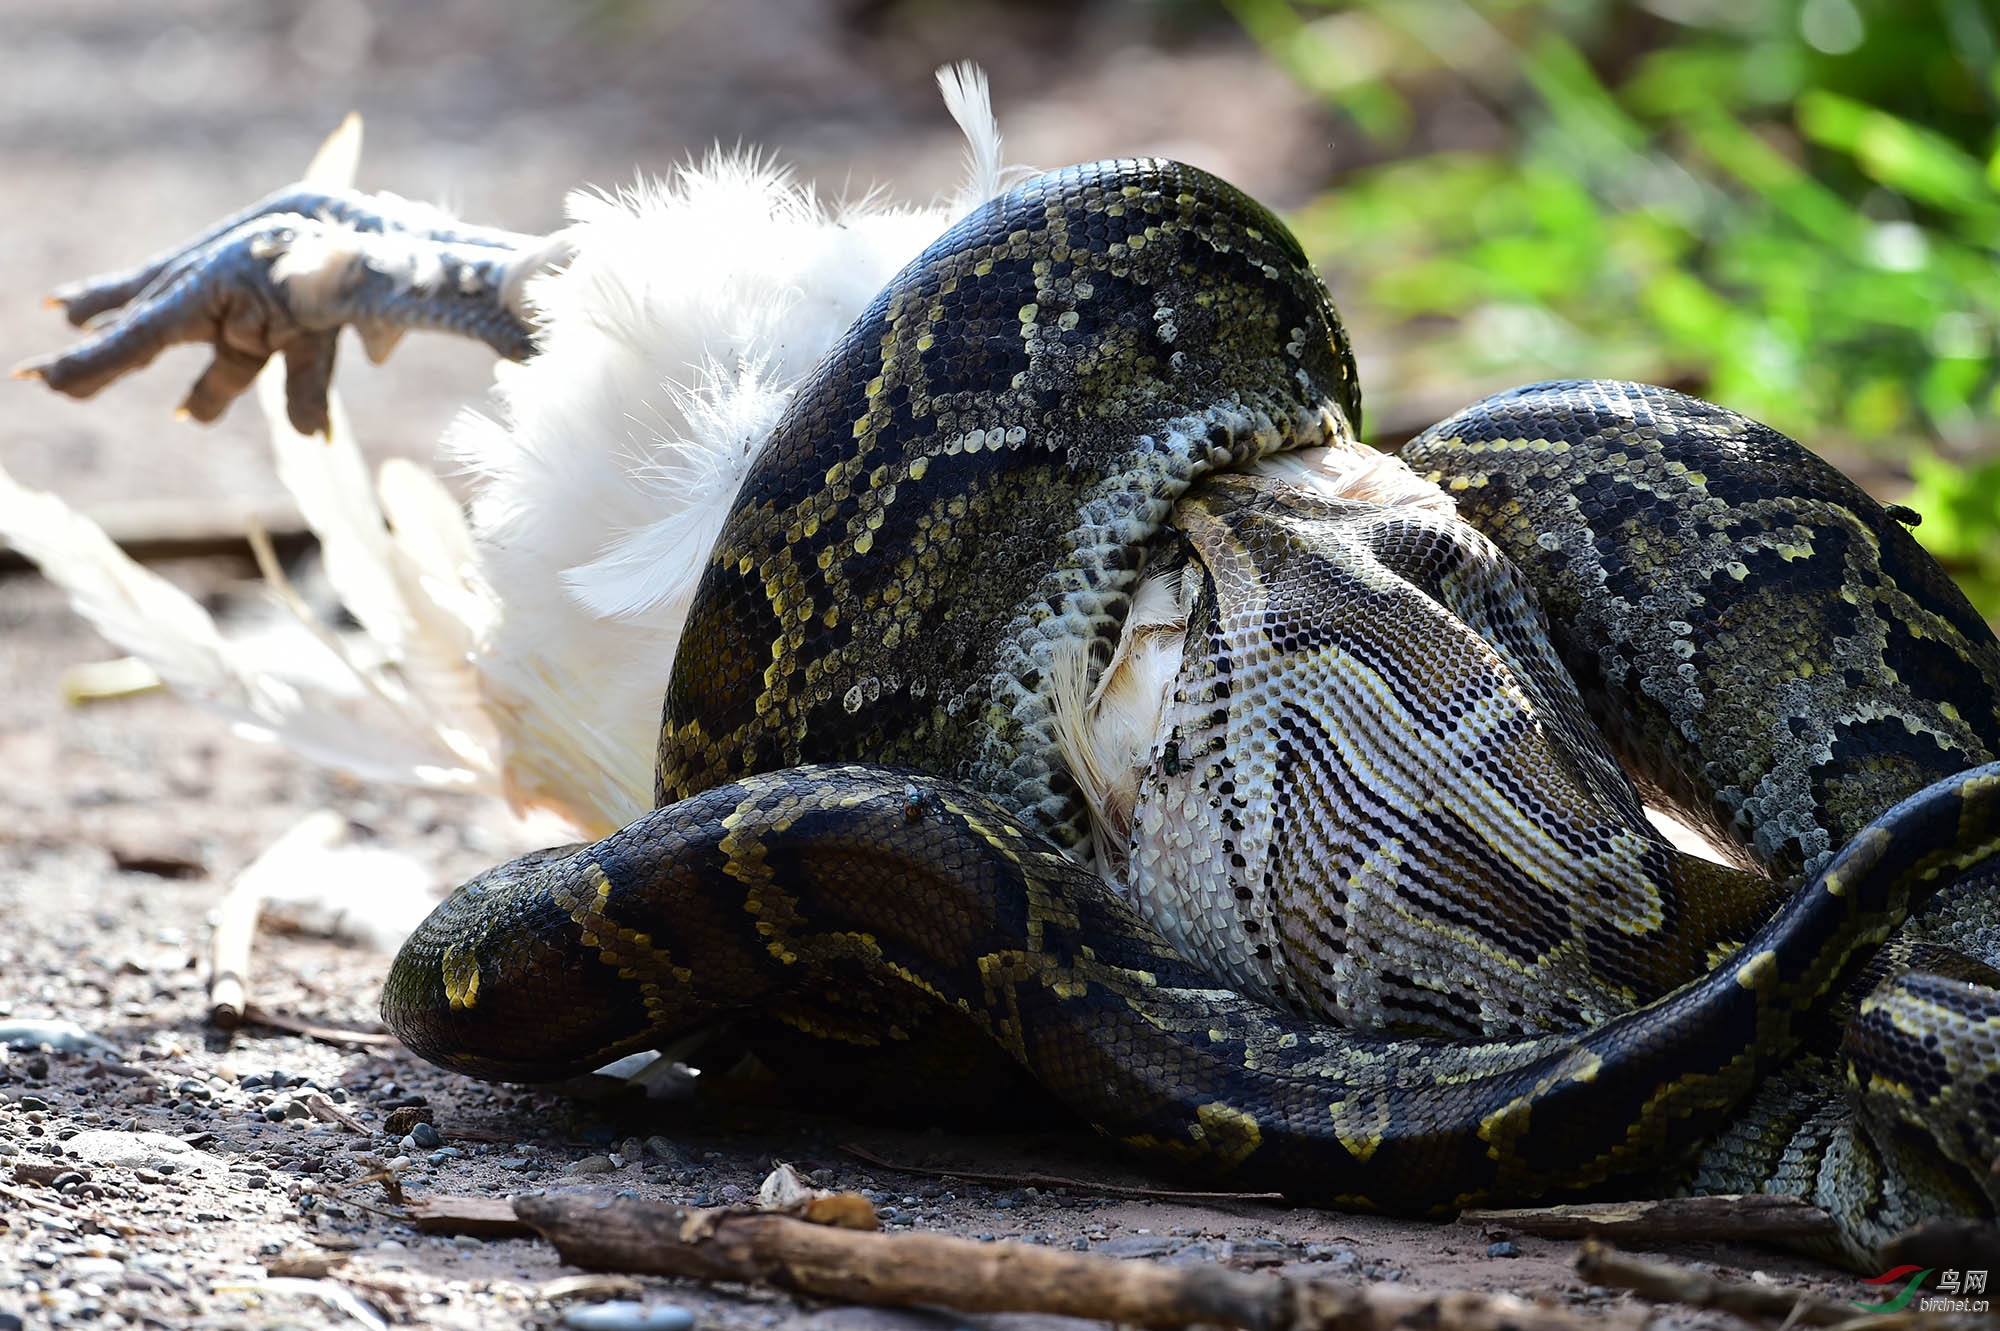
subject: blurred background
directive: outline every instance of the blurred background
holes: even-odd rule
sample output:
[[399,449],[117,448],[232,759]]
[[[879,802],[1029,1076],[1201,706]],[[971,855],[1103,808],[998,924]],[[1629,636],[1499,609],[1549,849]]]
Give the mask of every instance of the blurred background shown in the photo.
[[[761,145],[837,198],[877,188],[920,202],[948,191],[960,177],[960,144],[930,81],[937,63],[971,57],[988,67],[1010,160],[1045,167],[1121,153],[1164,152],[1216,170],[1287,214],[1333,287],[1360,352],[1370,439],[1389,445],[1489,390],[1534,379],[1587,374],[1659,381],[1719,400],[1793,433],[1925,517],[1917,535],[1958,572],[1989,617],[2000,608],[2000,19],[1986,0],[642,0],[0,0],[0,358],[10,363],[62,344],[68,330],[37,302],[59,280],[135,261],[294,177],[322,136],[351,108],[368,120],[360,185],[434,200],[479,221],[538,231],[559,224],[566,190],[662,172],[719,144]],[[246,408],[212,430],[172,423],[169,414],[204,359],[185,351],[84,405],[12,384],[0,415],[0,462],[87,509],[139,498],[260,504],[278,497],[258,423]],[[340,382],[371,451],[429,457],[440,429],[491,377],[482,348],[414,338],[381,370],[349,348]]]

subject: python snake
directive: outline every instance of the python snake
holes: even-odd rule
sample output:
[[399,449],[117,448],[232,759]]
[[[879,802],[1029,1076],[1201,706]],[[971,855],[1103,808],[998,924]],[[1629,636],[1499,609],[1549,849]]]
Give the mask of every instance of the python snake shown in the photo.
[[[414,1051],[488,1079],[551,1080],[734,1018],[862,1062],[973,1032],[994,1065],[1016,1066],[1113,1139],[1306,1201],[1421,1213],[1603,1186],[1799,1191],[1837,1213],[1849,1262],[1929,1211],[1992,1215],[2000,1124],[2000,910],[1983,864],[2000,841],[2000,645],[1899,523],[1832,468],[1764,426],[1669,391],[1612,383],[1549,383],[1486,400],[1423,434],[1401,456],[1456,503],[1382,503],[1273,478],[1273,455],[1354,459],[1361,406],[1353,358],[1327,293],[1283,223],[1242,194],[1192,167],[1141,159],[1039,176],[963,220],[894,279],[805,384],[740,490],[699,589],[663,708],[656,811],[602,842],[527,855],[462,886],[407,943],[385,987],[384,1017]],[[1738,848],[1738,867],[1681,854],[1646,822],[1640,790]],[[1093,731],[1119,689],[1138,697],[1137,727]]]

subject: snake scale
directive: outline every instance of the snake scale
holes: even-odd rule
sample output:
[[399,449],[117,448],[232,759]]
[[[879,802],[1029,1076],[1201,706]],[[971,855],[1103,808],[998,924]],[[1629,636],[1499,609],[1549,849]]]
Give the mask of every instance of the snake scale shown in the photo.
[[[2000,912],[1984,862],[2000,840],[2000,645],[1895,518],[1795,442],[1726,411],[1664,390],[1598,382],[1545,384],[1484,400],[1412,441],[1401,460],[1455,503],[1385,503],[1277,476],[1273,456],[1358,457],[1359,383],[1340,320],[1295,239],[1259,204],[1195,168],[1137,159],[1038,176],[964,219],[893,280],[805,384],[741,488],[699,588],[663,708],[656,811],[601,842],[528,855],[463,885],[408,942],[384,990],[388,1024],[424,1057],[489,1079],[550,1080],[737,1018],[763,1024],[775,1053],[807,1044],[867,1060],[972,1038],[974,1079],[1019,1068],[1099,1131],[1139,1150],[1313,1202],[1422,1213],[1602,1186],[1798,1191],[1836,1212],[1849,1262],[1925,1213],[1993,1214],[2000,1092]],[[1737,867],[1677,852],[1645,820],[1642,792],[1738,849]],[[1092,748],[1091,711],[1130,693],[1143,723]]]

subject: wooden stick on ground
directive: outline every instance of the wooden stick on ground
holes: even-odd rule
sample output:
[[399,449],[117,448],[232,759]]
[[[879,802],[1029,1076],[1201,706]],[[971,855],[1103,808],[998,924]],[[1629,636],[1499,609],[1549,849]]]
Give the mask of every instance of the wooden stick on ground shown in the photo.
[[484,1238],[504,1238],[527,1237],[536,1233],[535,1229],[517,1215],[509,1199],[480,1196],[435,1195],[413,1201],[408,1208],[410,1219],[420,1231],[434,1234],[465,1235]]
[[1578,1272],[1584,1279],[1610,1287],[1631,1290],[1645,1298],[1662,1302],[1675,1302],[1727,1312],[1751,1319],[1768,1319],[1792,1325],[1831,1326],[1858,1320],[1864,1315],[1850,1305],[1797,1290],[1724,1279],[1680,1265],[1639,1259],[1587,1238],[1576,1262]]
[[345,822],[330,810],[317,810],[297,823],[239,874],[218,907],[218,917],[210,944],[210,1021],[227,1030],[241,1025],[249,1006],[250,953],[262,904],[280,875],[287,860],[301,852],[329,848],[345,834]]
[[1637,1317],[1622,1311],[1593,1317],[1504,1295],[1424,1291],[1388,1284],[1367,1286],[1251,1274],[1212,1264],[1169,1266],[1051,1250],[1019,1242],[986,1243],[934,1234],[888,1234],[814,1225],[780,1215],[690,1209],[636,1199],[574,1194],[516,1196],[513,1210],[555,1244],[566,1262],[583,1267],[755,1284],[816,1297],[883,1306],[939,1305],[969,1312],[1041,1312],[1166,1329],[1210,1322],[1258,1331],[1388,1331],[1390,1327],[1420,1325],[1435,1331],[1571,1331],[1581,1328],[1640,1324]]
[[[265,1008],[251,1001],[243,1010],[241,1016],[242,1024],[267,1026],[290,1033],[302,1035],[319,1042],[358,1049],[400,1047],[400,1041],[387,1032],[360,1030],[326,1025]],[[497,1136],[493,1140],[503,1140]]]
[[1531,1208],[1470,1210],[1460,1213],[1460,1224],[1502,1226],[1519,1233],[1558,1238],[1598,1237],[1625,1240],[1722,1239],[1766,1240],[1801,1237],[1832,1237],[1839,1232],[1833,1217],[1795,1196],[1780,1194],[1746,1194],[1558,1205]]

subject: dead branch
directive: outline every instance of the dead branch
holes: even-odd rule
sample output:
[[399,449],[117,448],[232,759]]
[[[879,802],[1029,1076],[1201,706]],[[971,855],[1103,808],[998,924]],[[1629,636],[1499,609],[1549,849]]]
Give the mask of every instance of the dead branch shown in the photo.
[[903,1173],[1010,1187],[1068,1188],[1082,1192],[1151,1200],[1196,1201],[1283,1201],[1284,1194],[1276,1192],[1185,1191],[1108,1183],[1035,1173],[1024,1174],[984,1173],[961,1169],[928,1167],[891,1161],[858,1144],[844,1143],[838,1149],[876,1166]]
[[646,1290],[639,1282],[626,1276],[597,1273],[560,1277],[541,1283],[536,1292],[538,1298],[553,1304],[575,1301],[634,1300],[643,1298]]
[[300,1101],[316,1120],[341,1126],[348,1131],[365,1137],[371,1135],[369,1128],[337,1105],[324,1092],[312,1091],[301,1097]]
[[517,1216],[509,1199],[480,1196],[442,1196],[434,1195],[413,1201],[408,1208],[410,1222],[422,1232],[489,1238],[529,1237],[537,1233],[533,1227]]
[[1586,1239],[1576,1263],[1579,1274],[1592,1283],[1629,1290],[1656,1302],[1675,1302],[1728,1312],[1747,1318],[1780,1320],[1793,1325],[1832,1326],[1858,1320],[1860,1315],[1853,1306],[1799,1291],[1726,1279],[1674,1264],[1638,1259],[1594,1240]]
[[1561,1331],[1636,1319],[1592,1317],[1503,1295],[1421,1291],[1394,1285],[1365,1286],[1248,1274],[1212,1264],[1168,1266],[1056,1251],[1018,1242],[985,1243],[934,1234],[887,1234],[818,1226],[780,1215],[685,1208],[635,1199],[572,1194],[515,1197],[514,1212],[555,1243],[565,1261],[581,1267],[755,1284],[804,1295],[881,1306],[941,1305],[969,1312],[1040,1312],[1169,1329],[1210,1322],[1258,1331],[1387,1331],[1391,1327],[1421,1325],[1436,1331]]
[[243,1011],[242,1024],[264,1026],[309,1038],[323,1043],[360,1049],[400,1048],[400,1043],[393,1035],[379,1031],[370,1031],[324,1025],[272,1010],[252,1002]]
[[1767,1240],[1785,1238],[1834,1236],[1839,1231],[1832,1217],[1798,1197],[1782,1194],[1744,1194],[1559,1205],[1530,1208],[1470,1210],[1460,1213],[1460,1224],[1502,1226],[1518,1233],[1557,1238],[1596,1237],[1625,1240],[1728,1239]]
[[310,1279],[324,1278],[335,1269],[351,1260],[351,1254],[313,1249],[291,1248],[265,1261],[265,1273],[267,1277],[294,1277]]
[[260,854],[236,879],[220,904],[210,946],[210,1021],[229,1031],[240,1025],[249,1006],[250,953],[262,904],[286,860],[303,850],[329,848],[346,832],[343,820],[330,810],[318,810],[304,818]]

